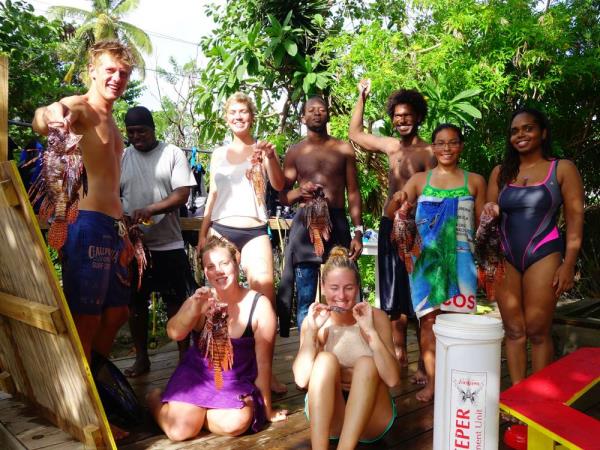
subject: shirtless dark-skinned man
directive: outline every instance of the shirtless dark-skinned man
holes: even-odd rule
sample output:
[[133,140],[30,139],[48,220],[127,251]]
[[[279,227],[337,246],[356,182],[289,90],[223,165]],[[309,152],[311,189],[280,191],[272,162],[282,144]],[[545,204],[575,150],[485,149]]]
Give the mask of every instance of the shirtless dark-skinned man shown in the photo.
[[[278,312],[280,319],[280,335],[285,336],[289,335],[289,326],[294,285],[296,285],[297,311],[297,323],[299,329],[311,303],[315,301],[320,264],[327,259],[330,249],[337,245],[341,245],[349,249],[349,256],[356,261],[362,251],[362,235],[361,202],[357,179],[355,152],[350,143],[331,137],[327,131],[329,113],[327,105],[321,97],[312,97],[304,104],[302,112],[302,123],[307,127],[307,137],[298,143],[289,148],[285,156],[283,168],[285,179],[285,188],[280,194],[280,201],[287,206],[298,202],[300,206],[292,224],[285,256],[285,269],[277,296]],[[304,222],[305,212],[304,203],[311,199],[317,187],[322,187],[326,198],[332,223],[331,237],[325,242],[325,252],[321,257],[316,255]],[[354,235],[352,239],[344,207],[347,194],[349,211],[354,228]]]
[[[394,92],[388,97],[386,110],[400,138],[374,135],[364,132],[363,119],[365,103],[370,91],[370,80],[362,80],[358,86],[359,96],[349,125],[349,138],[366,151],[383,153],[387,155],[389,164],[388,183],[388,196],[383,210],[393,194],[402,188],[413,174],[427,170],[435,166],[435,160],[431,146],[418,136],[419,126],[427,115],[427,105],[423,96],[415,90],[402,89]],[[378,254],[380,297],[380,308],[390,315],[392,322],[393,338],[397,357],[402,366],[408,366],[406,339],[408,317],[413,315],[408,276],[404,264],[399,258],[390,240],[393,218],[382,213],[378,238]],[[413,380],[415,384],[426,384],[427,378],[420,359],[419,366]]]
[[[85,94],[67,97],[49,105],[37,109],[33,121],[33,129],[40,134],[48,135],[48,126],[63,126],[82,136],[80,144],[87,176],[88,192],[79,202],[79,213],[75,222],[69,226],[67,241],[62,249],[63,287],[86,358],[90,362],[92,349],[104,356],[109,355],[117,331],[127,321],[130,296],[129,287],[123,281],[128,279],[128,268],[120,265],[118,256],[124,247],[124,226],[120,220],[123,215],[119,192],[120,166],[124,146],[122,138],[113,118],[112,111],[114,102],[124,93],[135,62],[130,50],[118,41],[99,41],[90,48],[88,72],[90,80],[89,90]],[[111,425],[115,440],[125,437],[127,433]]]

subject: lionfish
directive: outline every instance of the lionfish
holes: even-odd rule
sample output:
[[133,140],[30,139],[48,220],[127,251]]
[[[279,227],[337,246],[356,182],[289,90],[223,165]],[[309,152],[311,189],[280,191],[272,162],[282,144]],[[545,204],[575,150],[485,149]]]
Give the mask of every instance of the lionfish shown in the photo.
[[495,300],[495,282],[503,279],[505,274],[505,261],[502,250],[499,227],[498,218],[487,214],[482,214],[480,224],[477,230],[475,238],[475,255],[478,267],[478,282],[480,287],[484,289],[489,300]]
[[408,273],[412,273],[414,268],[412,256],[418,257],[421,250],[421,238],[418,232],[415,220],[410,214],[413,205],[407,201],[396,211],[392,227],[391,236],[392,245],[394,244],[400,258],[404,263]]
[[316,256],[322,256],[325,250],[324,241],[328,241],[330,237],[331,223],[328,207],[323,189],[320,185],[313,192],[313,198],[307,202],[306,207],[305,224],[309,232],[310,240],[314,247]]
[[123,216],[123,225],[120,229],[120,233],[124,241],[124,247],[119,256],[119,263],[124,267],[128,266],[134,257],[136,259],[138,275],[137,284],[137,290],[140,291],[143,273],[147,267],[148,263],[146,250],[144,246],[142,237],[143,233],[140,229],[138,224],[134,224],[129,216]]
[[265,202],[266,188],[266,180],[262,165],[263,159],[262,150],[255,148],[250,161],[252,166],[246,171],[246,175],[252,186],[259,206],[264,206]]
[[205,324],[199,339],[199,347],[200,351],[209,362],[209,366],[213,369],[215,385],[216,389],[221,389],[223,385],[223,371],[231,370],[233,363],[233,347],[228,332],[228,326],[227,322],[228,318],[227,303],[216,303],[207,315]]
[[28,194],[33,205],[42,200],[39,210],[40,220],[50,222],[48,234],[48,244],[58,251],[63,247],[67,237],[68,225],[74,222],[78,215],[79,191],[83,186],[83,195],[87,195],[87,180],[81,150],[78,145],[83,136],[74,134],[64,127],[49,126],[48,142],[47,149],[43,155],[43,166],[40,176],[30,188]]

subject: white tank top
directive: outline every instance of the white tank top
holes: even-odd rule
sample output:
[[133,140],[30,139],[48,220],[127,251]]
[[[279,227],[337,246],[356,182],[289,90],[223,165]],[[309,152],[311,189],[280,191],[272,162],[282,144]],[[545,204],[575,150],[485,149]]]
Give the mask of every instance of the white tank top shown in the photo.
[[246,160],[239,164],[232,164],[227,159],[227,147],[220,147],[214,151],[211,163],[211,173],[217,188],[217,194],[215,202],[212,209],[211,220],[214,221],[230,217],[248,217],[257,219],[263,222],[267,221],[266,206],[259,206],[252,186],[245,172],[251,167],[250,161]]

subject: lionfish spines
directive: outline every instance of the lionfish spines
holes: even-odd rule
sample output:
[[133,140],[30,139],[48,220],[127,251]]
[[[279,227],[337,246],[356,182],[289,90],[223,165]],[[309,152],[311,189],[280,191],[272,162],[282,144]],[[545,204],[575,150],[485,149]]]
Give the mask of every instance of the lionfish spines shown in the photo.
[[316,256],[323,256],[325,249],[325,242],[329,240],[331,229],[331,221],[328,206],[323,188],[319,185],[313,193],[313,197],[306,205],[305,224],[308,230],[309,236],[315,252]]
[[500,237],[499,222],[498,218],[487,214],[482,214],[479,227],[478,227],[475,238],[475,255],[478,267],[478,284],[486,293],[487,298],[492,301],[496,300],[495,286],[505,277],[505,260]]
[[408,202],[404,202],[400,208],[396,211],[392,225],[391,240],[392,244],[396,247],[399,257],[404,263],[408,273],[412,273],[414,269],[413,257],[418,258],[420,254],[422,242],[414,219],[410,214],[413,205]]
[[208,365],[213,371],[215,386],[217,389],[221,389],[223,385],[223,372],[231,369],[233,365],[233,348],[228,331],[228,312],[226,303],[215,303],[214,307],[207,315],[205,324],[199,339],[198,346],[201,353],[204,357],[208,359]]
[[251,167],[246,171],[246,175],[253,189],[258,205],[262,207],[265,205],[266,186],[267,186],[266,180],[262,165],[263,159],[261,149],[255,149],[251,159]]

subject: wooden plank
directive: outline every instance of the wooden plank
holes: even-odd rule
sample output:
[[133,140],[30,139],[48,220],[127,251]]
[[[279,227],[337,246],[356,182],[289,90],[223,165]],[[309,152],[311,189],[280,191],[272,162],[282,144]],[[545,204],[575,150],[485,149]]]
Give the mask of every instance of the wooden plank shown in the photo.
[[2,188],[7,203],[6,207],[7,206],[11,207],[19,205],[19,200],[16,192],[10,180],[0,180],[0,187]]
[[66,332],[66,327],[62,317],[60,309],[56,306],[51,306],[38,303],[19,297],[8,294],[4,292],[0,292],[0,315],[2,315],[56,335],[61,334]]
[[7,55],[0,55],[0,162],[9,160],[8,149],[8,75],[9,77],[8,70],[9,61]]
[[11,433],[6,428],[1,422],[0,424],[0,448],[10,450],[27,450],[27,448]]
[[[6,368],[13,377],[18,390],[34,405],[41,416],[46,418],[81,441],[86,441],[83,428],[88,425],[98,426],[102,430],[104,445],[110,448],[116,447],[88,365],[68,306],[50,259],[48,251],[14,162],[0,162],[0,179],[10,179],[19,199],[19,207],[0,208],[0,265],[0,282],[4,292],[45,305],[59,308],[67,332],[55,335],[12,319],[0,315],[0,360],[11,363]],[[0,188],[0,202],[7,203],[4,193]],[[3,321],[9,324],[1,326]]]

